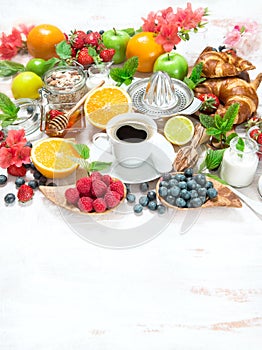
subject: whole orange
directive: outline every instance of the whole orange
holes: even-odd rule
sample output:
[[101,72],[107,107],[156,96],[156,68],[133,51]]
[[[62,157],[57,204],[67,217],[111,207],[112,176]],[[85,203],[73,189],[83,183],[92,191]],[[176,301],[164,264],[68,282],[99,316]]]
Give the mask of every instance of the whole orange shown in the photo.
[[126,53],[126,57],[129,58],[133,56],[137,56],[139,62],[137,70],[139,72],[153,72],[153,66],[155,61],[159,56],[165,52],[162,46],[158,44],[155,40],[156,35],[151,32],[140,32],[131,37],[127,45]]
[[34,27],[29,33],[27,39],[27,46],[29,54],[37,58],[41,58],[46,60],[53,57],[57,57],[55,49],[56,44],[66,39],[63,33],[58,27],[48,24],[41,24]]

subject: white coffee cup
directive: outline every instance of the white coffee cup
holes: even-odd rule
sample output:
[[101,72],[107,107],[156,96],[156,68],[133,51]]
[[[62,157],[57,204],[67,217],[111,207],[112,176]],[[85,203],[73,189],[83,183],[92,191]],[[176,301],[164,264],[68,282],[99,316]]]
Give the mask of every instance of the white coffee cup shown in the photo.
[[107,151],[109,150],[117,161],[124,167],[133,168],[141,166],[151,155],[153,147],[152,140],[157,132],[157,125],[152,118],[143,114],[130,112],[116,116],[109,121],[106,128],[106,133],[96,133],[93,137],[94,144],[97,144],[98,139],[103,138],[107,140]]

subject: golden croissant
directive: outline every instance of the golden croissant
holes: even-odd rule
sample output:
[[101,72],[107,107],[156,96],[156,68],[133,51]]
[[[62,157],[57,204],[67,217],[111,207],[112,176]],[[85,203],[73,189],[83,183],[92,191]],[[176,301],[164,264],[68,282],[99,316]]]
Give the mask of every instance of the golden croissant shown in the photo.
[[236,55],[226,52],[218,52],[213,50],[212,47],[206,47],[202,52],[196,61],[195,65],[203,61],[203,65],[202,76],[209,78],[218,78],[223,77],[236,76],[244,71],[251,70],[256,68],[252,63]]
[[216,95],[219,99],[222,104],[217,108],[216,114],[224,115],[228,107],[234,103],[239,103],[240,106],[238,114],[235,120],[234,124],[239,124],[244,122],[256,112],[258,105],[259,101],[258,96],[256,91],[260,84],[262,80],[262,73],[260,73],[253,81],[249,82],[239,78],[235,77],[207,79],[206,81],[196,87],[194,91],[196,97],[203,93],[212,93]]

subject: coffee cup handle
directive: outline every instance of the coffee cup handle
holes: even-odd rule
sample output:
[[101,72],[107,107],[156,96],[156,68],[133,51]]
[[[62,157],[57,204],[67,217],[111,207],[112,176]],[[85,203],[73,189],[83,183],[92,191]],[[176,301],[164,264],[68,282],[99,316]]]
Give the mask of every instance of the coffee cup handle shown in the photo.
[[[92,140],[93,144],[99,149],[105,152],[110,153],[112,154],[112,150],[110,142],[107,134],[100,132],[102,133],[97,133],[93,135]],[[104,139],[103,140],[103,142],[99,142],[98,140]]]

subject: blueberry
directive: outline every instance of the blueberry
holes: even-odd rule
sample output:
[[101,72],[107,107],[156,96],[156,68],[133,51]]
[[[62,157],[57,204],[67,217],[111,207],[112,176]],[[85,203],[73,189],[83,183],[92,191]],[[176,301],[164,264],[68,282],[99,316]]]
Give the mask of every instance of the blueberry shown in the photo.
[[32,148],[33,146],[31,142],[29,141],[27,141],[25,145],[26,146]]
[[201,185],[197,183],[196,186],[195,190],[196,189],[197,190],[202,187]]
[[166,187],[160,187],[158,192],[161,197],[166,197],[168,193],[169,189],[168,191]]
[[144,182],[140,184],[140,188],[141,192],[145,192],[148,191],[149,187],[149,184],[146,182]]
[[47,178],[46,177],[42,175],[39,179],[39,185],[46,185],[47,181]]
[[32,106],[28,106],[27,108],[27,112],[28,114],[32,114],[34,110],[34,107]]
[[12,193],[8,193],[4,198],[4,200],[7,205],[12,204],[15,200],[15,195]]
[[25,184],[25,181],[23,177],[17,177],[15,181],[15,184],[17,188],[18,188],[24,184]]
[[207,196],[211,199],[215,198],[216,197],[218,193],[216,189],[214,188],[209,188],[207,191]]
[[162,175],[162,180],[165,181],[169,181],[171,178],[171,174],[170,173],[166,173]]
[[177,207],[186,207],[186,202],[183,198],[179,197],[178,197],[175,202]]
[[58,186],[57,185],[56,183],[52,182],[50,182],[50,184],[49,182],[47,186],[54,187]]
[[160,204],[157,206],[157,209],[158,213],[162,215],[163,214],[166,212],[166,207],[164,205]]
[[190,190],[196,189],[197,185],[196,181],[193,179],[191,181],[190,179],[187,183],[187,189]]
[[187,187],[187,182],[185,181],[180,181],[178,184],[179,188],[182,189],[186,189]]
[[202,202],[200,198],[198,197],[199,198],[194,198],[190,200],[190,203],[193,208],[201,207],[202,206]]
[[36,167],[35,166],[31,161],[30,166],[32,170],[36,170]]
[[194,176],[195,181],[202,186],[204,186],[206,183],[206,176],[203,174],[198,174]]
[[28,164],[23,164],[23,166],[27,169],[31,168],[31,164],[30,163]]
[[147,194],[148,199],[151,201],[156,199],[156,192],[154,191],[149,191]]
[[148,197],[146,196],[141,196],[139,199],[139,203],[144,207],[146,207],[148,205],[149,201]]
[[197,191],[200,197],[201,196],[206,196],[207,190],[207,189],[203,187],[199,187],[201,188],[197,189]]
[[169,182],[167,181],[160,181],[159,185],[160,187],[164,187],[168,188],[169,186]]
[[142,212],[143,210],[143,206],[140,204],[136,204],[135,206],[134,204],[133,211],[137,214],[138,214]]
[[6,184],[7,180],[7,176],[5,175],[0,175],[0,185],[2,185]]
[[175,203],[176,198],[170,195],[168,195],[165,200],[169,203],[169,204],[174,205]]
[[203,205],[206,201],[206,196],[199,196],[200,199]]
[[37,181],[35,180],[30,180],[28,183],[28,187],[29,185],[32,189],[36,189],[39,185]]
[[188,200],[192,197],[191,196],[190,192],[186,189],[182,189],[180,193],[180,197],[187,201]]
[[35,173],[33,175],[36,180],[39,180],[42,176],[42,174],[38,171],[37,170],[33,172]]
[[174,186],[178,185],[179,182],[175,179],[171,179],[171,181],[170,179],[168,183],[170,184],[168,186],[169,188]]
[[99,30],[99,33],[101,36],[104,32],[104,30]]
[[127,194],[131,192],[131,188],[130,184],[125,184],[126,188],[126,190]]
[[211,181],[207,181],[205,185],[206,189],[213,188],[213,183]]
[[86,34],[89,34],[93,32],[92,30],[88,30],[87,29]]
[[158,206],[156,201],[153,200],[148,203],[148,208],[153,211],[155,211],[157,209],[157,205]]
[[193,169],[192,168],[188,168],[184,170],[184,174],[188,179],[188,177],[192,177],[193,175]]
[[199,196],[197,191],[196,190],[192,190],[190,191],[191,197],[191,199],[196,198]]
[[134,194],[130,193],[128,193],[126,197],[126,200],[131,203],[135,202],[136,198],[136,196]]
[[180,193],[181,189],[177,186],[175,186],[171,188],[170,191],[170,195],[174,197],[177,197]]

